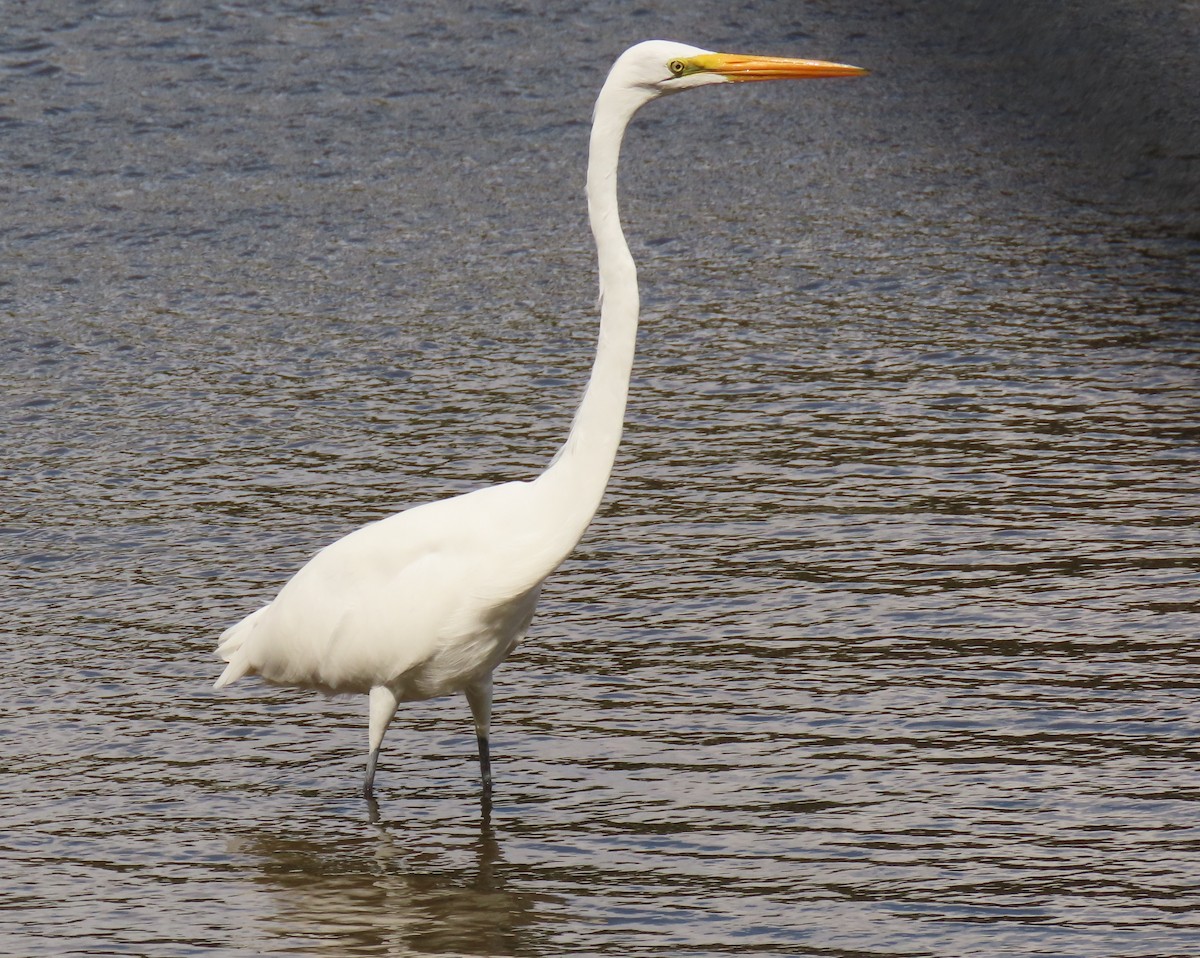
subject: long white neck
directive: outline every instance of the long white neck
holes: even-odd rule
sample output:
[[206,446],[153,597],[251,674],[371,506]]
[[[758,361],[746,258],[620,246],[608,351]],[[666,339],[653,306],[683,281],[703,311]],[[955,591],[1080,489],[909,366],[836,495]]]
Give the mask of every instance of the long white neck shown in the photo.
[[591,134],[587,180],[589,219],[597,248],[600,290],[600,325],[597,352],[589,381],[567,439],[552,464],[536,483],[547,494],[547,519],[555,523],[554,537],[565,558],[583,534],[599,506],[613,466],[620,441],[635,348],[639,309],[636,268],[620,225],[617,186],[618,159],[624,131],[636,110],[653,96],[623,83],[614,83],[611,75],[597,101]]

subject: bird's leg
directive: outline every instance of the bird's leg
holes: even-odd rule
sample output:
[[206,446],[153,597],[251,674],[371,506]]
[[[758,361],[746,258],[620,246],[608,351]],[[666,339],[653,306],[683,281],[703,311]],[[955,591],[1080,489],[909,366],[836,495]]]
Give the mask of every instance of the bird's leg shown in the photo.
[[474,720],[477,738],[482,783],[485,796],[490,796],[492,784],[489,739],[489,734],[492,699],[492,674],[488,673],[474,683],[466,687],[465,692]]
[[370,799],[373,795],[373,785],[381,744],[386,730],[398,707],[398,700],[391,690],[384,686],[377,686],[371,689],[369,696],[369,752],[363,790],[364,797]]
[[373,799],[373,785],[379,752],[379,748],[374,748],[369,752],[366,769],[363,791],[363,796],[367,799]]
[[486,736],[477,734],[477,740],[482,784],[485,792],[490,793],[492,787],[492,783],[489,740]]

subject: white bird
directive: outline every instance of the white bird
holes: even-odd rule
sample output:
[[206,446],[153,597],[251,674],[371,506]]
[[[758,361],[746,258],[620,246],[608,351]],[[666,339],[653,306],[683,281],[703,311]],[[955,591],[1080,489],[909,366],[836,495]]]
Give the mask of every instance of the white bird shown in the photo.
[[544,581],[574,549],[600,506],[621,437],[639,314],[637,273],[618,218],[617,162],[625,129],[638,108],[663,95],[722,82],[861,75],[862,68],[813,60],[721,54],[674,42],[646,41],[629,48],[615,62],[597,98],[591,131],[586,193],[598,258],[601,313],[598,346],[590,378],[566,440],[544,472],[533,480],[510,482],[412,508],[358,529],[321,550],[287,582],[274,600],[222,633],[217,652],[228,664],[214,685],[217,689],[253,673],[271,683],[337,693],[369,693],[369,749],[363,793],[371,798],[381,743],[399,703],[464,692],[474,718],[485,801],[491,789],[489,738],[493,672],[527,632]]

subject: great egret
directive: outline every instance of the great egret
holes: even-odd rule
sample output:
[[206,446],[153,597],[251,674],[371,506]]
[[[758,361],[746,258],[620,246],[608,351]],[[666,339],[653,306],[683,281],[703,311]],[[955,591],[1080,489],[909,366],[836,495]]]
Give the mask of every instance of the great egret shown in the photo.
[[637,273],[618,218],[617,162],[624,131],[638,108],[661,96],[712,83],[860,75],[862,68],[813,60],[721,54],[674,42],[646,41],[629,48],[615,62],[597,98],[591,131],[586,193],[598,258],[601,312],[598,347],[590,378],[566,441],[541,476],[529,481],[514,481],[422,505],[362,527],[321,550],[286,583],[276,598],[223,633],[217,652],[228,664],[214,685],[217,689],[251,673],[272,683],[336,693],[369,693],[369,749],[363,793],[371,798],[381,742],[399,703],[464,692],[474,717],[485,800],[491,791],[489,736],[493,671],[527,632],[543,582],[574,549],[600,505],[621,437],[639,313]]

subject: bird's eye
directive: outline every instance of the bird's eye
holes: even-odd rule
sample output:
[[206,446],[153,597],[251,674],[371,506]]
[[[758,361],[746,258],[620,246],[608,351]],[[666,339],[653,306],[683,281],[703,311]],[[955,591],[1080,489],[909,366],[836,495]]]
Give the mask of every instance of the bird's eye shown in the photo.
[[669,62],[668,67],[670,71],[674,76],[678,77],[683,75],[686,69],[686,63],[680,59],[674,59]]

